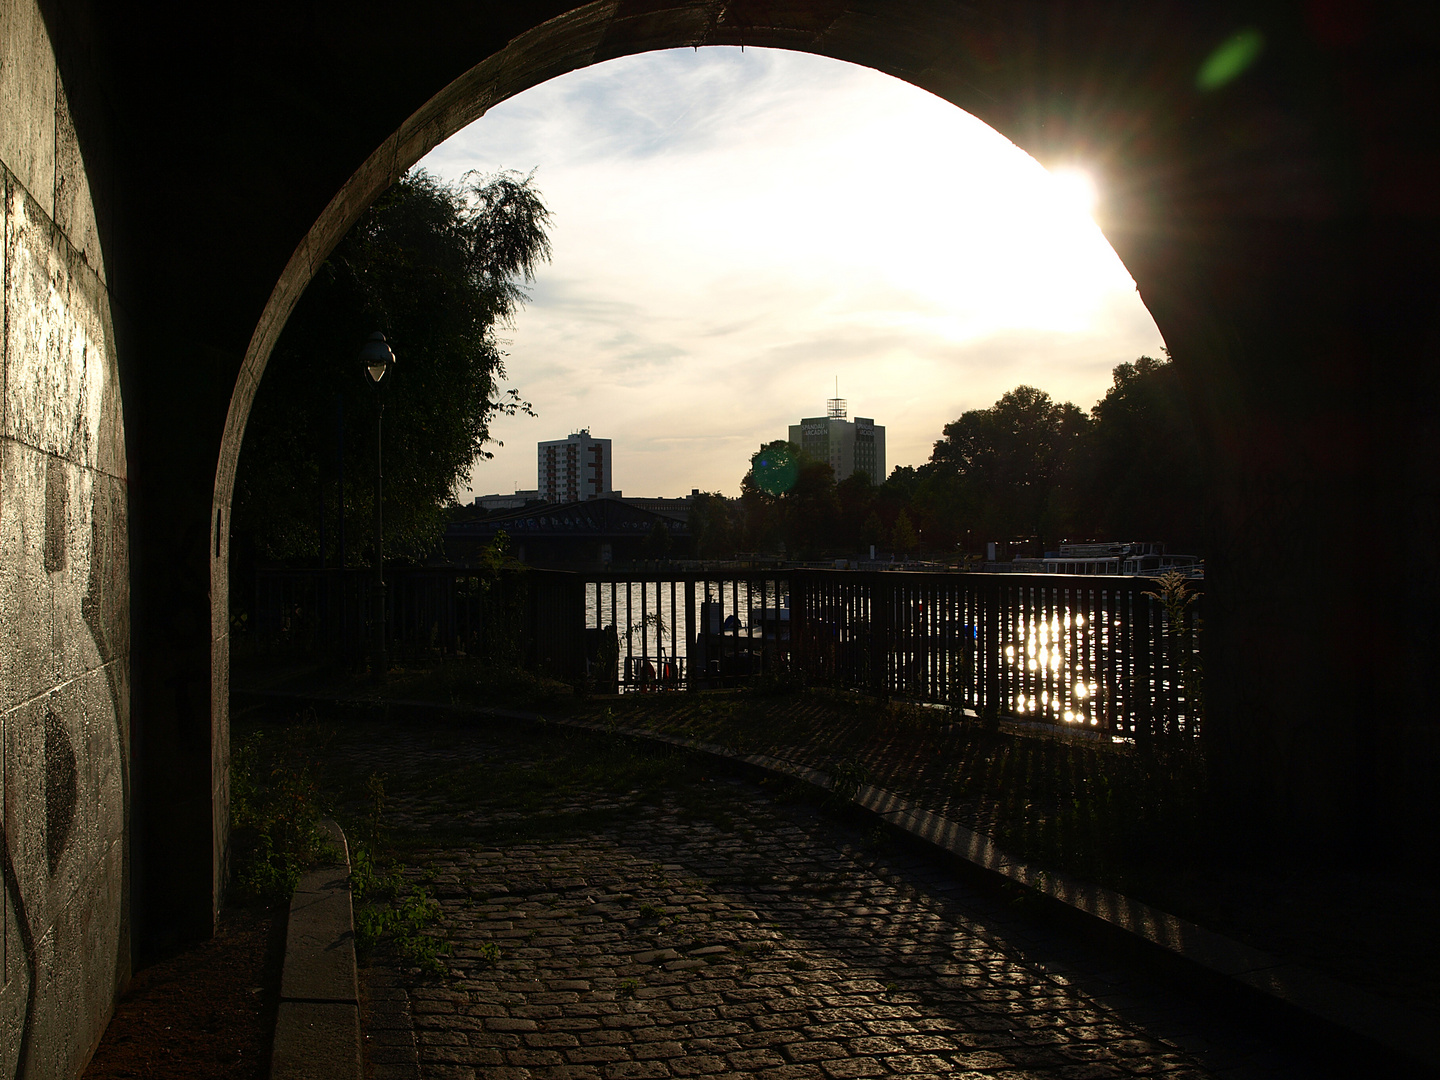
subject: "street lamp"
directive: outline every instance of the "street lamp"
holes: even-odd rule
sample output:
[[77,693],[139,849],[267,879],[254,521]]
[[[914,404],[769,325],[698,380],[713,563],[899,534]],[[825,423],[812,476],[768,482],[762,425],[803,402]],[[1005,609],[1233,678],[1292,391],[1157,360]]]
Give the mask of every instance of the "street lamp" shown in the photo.
[[382,380],[395,358],[382,333],[376,332],[371,334],[359,352],[358,357],[376,391],[377,416],[375,489],[374,502],[374,547],[375,551],[373,615],[374,627],[374,649],[373,676],[376,682],[385,682],[387,665],[385,636],[386,590],[383,572],[382,485],[382,434],[384,401],[381,391]]

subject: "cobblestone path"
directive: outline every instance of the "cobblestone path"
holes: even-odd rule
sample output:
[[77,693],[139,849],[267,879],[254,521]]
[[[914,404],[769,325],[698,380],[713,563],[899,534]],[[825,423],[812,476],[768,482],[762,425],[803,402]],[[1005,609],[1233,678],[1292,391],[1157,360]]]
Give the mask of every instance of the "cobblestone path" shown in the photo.
[[[713,813],[698,816],[672,799],[633,807],[600,832],[546,843],[421,849],[408,873],[427,880],[443,909],[438,931],[452,943],[449,978],[433,977],[376,956],[362,972],[367,1042],[374,1078],[559,1078],[748,1077],[831,1080],[891,1075],[1086,1080],[1136,1076],[1315,1077],[1317,1068],[1267,1044],[1233,1017],[1189,1001],[1114,962],[1102,949],[1035,920],[1022,908],[971,888],[932,860],[832,820],[810,804],[777,802],[748,781],[711,779]],[[399,813],[406,828],[444,827],[455,811],[436,800],[410,798]],[[407,748],[412,766],[425,752]],[[375,759],[395,763],[389,747]]]

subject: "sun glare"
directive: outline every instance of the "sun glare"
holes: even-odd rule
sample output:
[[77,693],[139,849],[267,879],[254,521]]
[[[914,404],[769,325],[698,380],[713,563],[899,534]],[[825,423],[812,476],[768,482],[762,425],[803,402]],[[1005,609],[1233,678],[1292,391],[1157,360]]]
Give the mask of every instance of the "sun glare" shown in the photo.
[[1068,209],[1089,216],[1096,205],[1098,194],[1094,181],[1087,172],[1076,168],[1063,168],[1049,172],[1056,200]]
[[512,370],[542,419],[517,418],[474,481],[489,492],[529,486],[534,476],[533,441],[594,424],[638,433],[616,445],[616,482],[627,491],[734,490],[751,452],[813,406],[805,403],[836,376],[853,406],[889,425],[886,466],[922,464],[944,424],[1023,382],[1084,407],[1105,393],[1114,364],[1163,347],[1127,272],[1094,221],[1098,178],[1077,157],[1045,165],[993,129],[937,97],[876,72],[798,53],[705,48],[622,58],[564,75],[505,102],[426,158],[425,166],[455,181],[472,169],[539,168],[538,183],[555,216],[553,265],[545,267],[514,333]]

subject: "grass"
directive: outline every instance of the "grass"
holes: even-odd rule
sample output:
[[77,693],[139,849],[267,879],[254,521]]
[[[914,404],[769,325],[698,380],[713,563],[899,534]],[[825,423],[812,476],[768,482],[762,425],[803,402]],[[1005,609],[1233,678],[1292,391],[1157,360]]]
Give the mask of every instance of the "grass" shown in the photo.
[[516,666],[479,657],[436,659],[420,662],[393,662],[384,686],[377,688],[368,672],[314,657],[269,657],[262,655],[243,655],[232,661],[233,682],[236,687],[279,689],[297,686],[319,695],[370,702],[380,699],[409,700],[480,707],[497,705],[518,708],[562,708],[577,699],[575,686]]
[[517,707],[551,707],[574,695],[573,686],[514,666],[491,663],[479,658],[465,658],[431,665],[398,669],[390,674],[387,696],[462,705],[493,706],[499,703]]
[[[337,730],[316,720],[312,712],[301,713],[292,724],[258,726],[239,722],[233,730],[231,781],[231,899],[241,903],[287,903],[306,868],[340,856],[330,849],[320,828],[321,818],[332,811],[333,793],[325,788],[326,764]],[[379,852],[386,800],[383,777],[372,773],[363,783],[366,812],[351,822],[351,867],[357,946],[364,952],[386,942],[419,967],[434,973],[445,972],[440,957],[449,951],[448,944],[423,931],[439,919],[440,905],[423,885],[406,881],[402,862]]]
[[[403,802],[423,801],[450,808],[502,807],[502,813],[471,822],[452,816],[444,827],[428,830],[421,846],[458,842],[511,843],[556,840],[589,833],[624,814],[636,803],[656,803],[667,793],[677,796],[686,812],[700,812],[706,797],[699,783],[708,770],[695,754],[653,747],[631,738],[593,735],[558,726],[508,735],[536,747],[535,760],[509,760],[502,747],[500,754],[475,750],[474,731],[466,725],[445,725],[427,733],[426,748],[440,751],[439,760],[428,756],[413,766],[397,761],[386,781],[393,798]],[[342,814],[356,814],[364,805],[363,779],[337,762],[329,770],[329,780]],[[397,850],[418,841],[396,832],[390,842]],[[493,742],[494,732],[486,731],[486,742]]]

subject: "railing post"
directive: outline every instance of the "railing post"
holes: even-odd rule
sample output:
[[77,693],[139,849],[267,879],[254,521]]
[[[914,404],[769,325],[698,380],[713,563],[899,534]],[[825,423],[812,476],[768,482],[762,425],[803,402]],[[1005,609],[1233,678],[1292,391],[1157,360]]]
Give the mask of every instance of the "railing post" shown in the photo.
[[570,677],[576,680],[583,679],[585,672],[585,610],[586,588],[584,578],[578,575],[567,578],[567,592],[568,609],[563,624],[568,630],[569,654],[567,658]]
[[[792,570],[787,582],[790,602],[790,616],[788,662],[792,676],[806,680],[809,652],[806,645],[807,595],[803,571]],[[777,629],[777,643],[780,636],[780,629]],[[780,586],[777,579],[777,591]]]
[[1131,590],[1132,624],[1132,656],[1133,660],[1132,695],[1137,745],[1147,746],[1154,741],[1155,731],[1154,697],[1159,688],[1153,646],[1151,601],[1139,588]]
[[869,651],[870,667],[869,680],[871,692],[882,698],[887,697],[889,689],[888,670],[888,655],[892,645],[893,629],[893,589],[881,572],[871,572],[870,593],[870,634]]
[[992,577],[980,590],[984,605],[982,645],[984,662],[984,687],[981,708],[981,714],[997,716],[1005,709],[1003,690],[1003,652],[1000,635],[1001,584]]
[[[683,583],[685,591],[684,611],[685,657],[685,668],[683,675],[688,688],[695,689],[698,684],[692,661],[692,653],[695,648],[697,634],[694,597],[695,591],[695,579],[687,572]],[[678,640],[679,628],[676,628],[677,632],[671,637]],[[675,650],[678,664],[679,649]]]
[[1199,636],[1204,601],[1203,592],[1187,614],[1186,632],[1183,644],[1185,661],[1184,680],[1185,710],[1187,719],[1185,732],[1192,737],[1207,738],[1206,727],[1203,716],[1204,700],[1203,678],[1204,674],[1203,659],[1199,652],[1201,640]]

